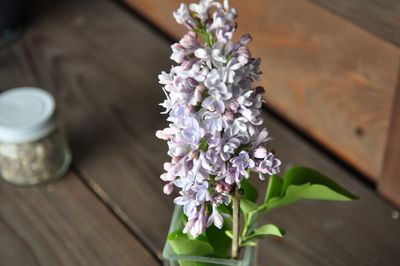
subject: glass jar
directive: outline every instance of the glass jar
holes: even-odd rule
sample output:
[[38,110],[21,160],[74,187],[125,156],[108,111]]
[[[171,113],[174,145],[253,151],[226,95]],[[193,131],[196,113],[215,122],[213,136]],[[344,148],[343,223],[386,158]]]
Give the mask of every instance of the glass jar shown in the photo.
[[26,87],[9,90],[0,94],[0,176],[8,182],[17,185],[33,185],[59,177],[65,174],[69,167],[71,160],[71,156],[62,127],[57,123],[54,98],[47,92],[37,88]]
[[[187,266],[191,265],[212,266],[257,266],[257,251],[258,247],[254,246],[244,247],[242,259],[235,260],[231,259],[224,259],[209,257],[198,256],[180,255],[173,252],[172,248],[166,240],[166,242],[163,250],[164,266]],[[182,207],[177,205],[175,206],[169,230],[169,234],[179,229],[183,229],[182,216]]]

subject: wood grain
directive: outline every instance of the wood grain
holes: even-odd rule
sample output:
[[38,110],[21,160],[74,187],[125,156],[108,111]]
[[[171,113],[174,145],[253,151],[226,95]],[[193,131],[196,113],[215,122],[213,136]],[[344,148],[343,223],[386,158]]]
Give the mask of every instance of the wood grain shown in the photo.
[[399,72],[399,80],[398,86],[396,92],[394,107],[392,115],[392,119],[390,128],[385,157],[385,161],[384,166],[382,172],[382,180],[379,184],[379,190],[390,200],[400,206],[400,195],[399,191],[400,185],[400,163],[399,165],[400,157],[400,94],[400,70]]
[[[26,33],[23,39],[15,43],[0,54],[0,87],[4,88],[28,83],[49,89],[56,97],[67,128],[73,151],[75,168],[91,188],[95,191],[141,240],[151,252],[160,256],[172,212],[172,198],[162,195],[162,183],[158,177],[162,170],[162,164],[166,159],[166,143],[155,139],[154,132],[166,125],[156,106],[164,97],[156,78],[160,71],[169,67],[169,44],[144,24],[109,2],[89,1],[60,1],[55,5],[48,5],[48,11],[35,19],[35,23]],[[354,176],[349,174],[269,115],[265,113],[265,122],[275,139],[272,145],[286,164],[307,164],[325,172],[363,198],[356,203],[340,204],[307,202],[273,212],[265,219],[287,228],[288,236],[281,240],[269,239],[260,246],[260,265],[370,265],[380,261],[382,265],[396,265],[399,260],[400,232],[399,220],[392,220],[391,215],[394,210],[361,184],[353,180]]]
[[[309,1],[283,0],[254,0],[251,5],[244,1],[231,1],[239,12],[239,34],[248,32],[252,33],[254,40],[252,45],[253,55],[263,58],[262,68],[265,72],[262,83],[267,89],[267,103],[299,127],[358,169],[376,181],[380,179],[394,93],[395,89],[400,49],[394,46],[321,7]],[[130,5],[172,36],[179,38],[185,30],[174,22],[171,12],[178,7],[180,0],[156,1],[124,0]]]
[[118,220],[73,173],[69,174],[59,181],[37,187],[25,188],[17,188],[1,182],[0,189],[0,264],[5,266],[56,265],[134,265],[158,265],[157,261],[151,255],[129,232]]
[[[325,156],[306,143],[298,136],[294,134],[269,115],[265,115],[266,124],[274,139],[271,144],[276,150],[285,163],[285,166],[304,165],[316,168],[334,178],[341,184],[362,198],[358,201],[350,203],[304,202],[273,211],[266,216],[264,222],[277,224],[288,230],[284,239],[271,238],[261,244],[265,255],[261,257],[261,262],[266,262],[273,261],[272,265],[396,265],[400,258],[400,250],[396,234],[400,233],[400,221],[393,219],[391,215],[396,215],[398,210],[387,205],[375,194],[364,187],[350,174],[331,161]],[[261,183],[258,187],[262,187]]]
[[[66,124],[74,157],[74,164],[83,178],[153,252],[160,256],[172,211],[172,201],[162,194],[162,188],[159,178],[162,168],[160,161],[167,160],[163,143],[154,139],[155,129],[164,127],[166,123],[162,121],[157,104],[163,100],[156,77],[162,69],[168,68],[169,62],[160,58],[168,58],[169,49],[162,38],[149,32],[149,30],[107,1],[87,1],[80,3],[61,0],[57,5],[48,4],[45,11],[41,11],[31,29],[25,34],[24,39],[17,42],[1,55],[0,78],[5,88],[27,84],[34,85],[50,90],[59,102],[59,112]],[[144,230],[150,223],[164,222],[151,230]],[[133,108],[127,113],[125,108]]]
[[345,1],[337,0],[311,0],[314,2],[321,4],[321,5],[346,18],[366,29],[399,46],[400,46],[400,2],[396,0],[349,0]]

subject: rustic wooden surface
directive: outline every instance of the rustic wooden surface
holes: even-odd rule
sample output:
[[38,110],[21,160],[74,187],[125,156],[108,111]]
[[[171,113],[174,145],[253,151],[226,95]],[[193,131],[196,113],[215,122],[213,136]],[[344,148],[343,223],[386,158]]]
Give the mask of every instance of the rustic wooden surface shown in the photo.
[[400,186],[400,144],[400,78],[400,70],[399,72],[399,81],[394,101],[395,102],[393,110],[386,153],[385,156],[385,163],[382,172],[383,179],[379,184],[379,190],[390,200],[400,205],[400,194],[398,189]]
[[[0,90],[23,85],[35,85],[51,90],[58,102],[61,116],[65,121],[74,157],[74,171],[109,208],[114,214],[130,231],[125,230],[111,218],[87,219],[87,227],[82,227],[83,220],[98,208],[108,213],[87,190],[87,201],[74,197],[74,193],[83,194],[84,187],[67,185],[77,178],[68,177],[54,186],[68,195],[58,201],[50,200],[53,211],[66,212],[74,219],[70,226],[60,222],[60,230],[76,229],[75,242],[68,242],[69,247],[79,249],[90,240],[79,241],[79,237],[91,239],[84,234],[104,234],[110,238],[120,239],[121,250],[113,254],[103,252],[95,258],[111,261],[114,255],[124,261],[117,265],[134,265],[140,259],[148,259],[149,264],[155,262],[135,240],[137,238],[150,253],[160,258],[172,212],[172,198],[162,195],[162,183],[158,177],[162,170],[162,164],[166,159],[166,144],[154,138],[154,132],[166,125],[156,105],[164,98],[156,77],[159,72],[169,68],[170,44],[160,35],[113,3],[105,0],[66,1],[50,2],[40,11],[23,37],[0,51]],[[314,167],[329,174],[352,191],[363,198],[357,202],[344,204],[319,202],[305,202],[271,212],[266,219],[284,227],[288,233],[284,239],[269,238],[260,245],[260,265],[396,265],[400,259],[400,221],[396,219],[398,212],[344,170],[269,114],[265,113],[266,124],[275,138],[273,145],[286,165],[302,164]],[[24,231],[30,230],[29,223],[24,225],[24,220],[39,215],[32,211],[24,216],[7,213],[7,219],[21,227]],[[64,265],[78,265],[80,260],[91,259],[90,255],[76,252],[76,261],[66,261]],[[56,245],[54,249],[63,256],[68,257],[68,249]],[[69,204],[77,204],[76,210],[57,205],[59,201]],[[103,247],[102,242],[93,236],[93,249]],[[16,196],[8,201],[15,205],[21,204],[20,198]],[[31,243],[40,249],[42,240],[33,238]],[[44,191],[39,189],[22,193],[35,193],[41,198]],[[24,252],[24,247],[17,243],[12,248]],[[9,208],[3,199],[0,203],[0,210]],[[0,255],[0,264],[11,265]],[[106,240],[107,246],[112,245],[112,240]]]
[[67,265],[133,265],[132,262],[138,262],[134,265],[158,265],[157,261],[140,243],[96,197],[76,175],[70,173],[61,180],[37,187],[29,188],[16,188],[2,182],[0,184],[0,265],[8,266]]
[[[269,105],[288,118],[292,122],[375,181],[380,180],[383,160],[397,78],[400,48],[385,41],[364,29],[310,1],[288,0],[265,0],[239,1],[230,1],[240,11],[238,21],[239,25],[238,34],[251,32],[254,38],[252,46],[253,55],[262,57],[263,61],[262,67],[264,74],[262,84],[268,89],[266,96]],[[173,37],[179,38],[186,29],[176,24],[171,14],[179,5],[180,0],[159,1],[155,0],[123,0]]]
[[347,1],[339,0],[311,0],[320,4],[338,14],[345,17],[364,28],[399,46],[400,46],[400,2],[397,0],[345,0]]

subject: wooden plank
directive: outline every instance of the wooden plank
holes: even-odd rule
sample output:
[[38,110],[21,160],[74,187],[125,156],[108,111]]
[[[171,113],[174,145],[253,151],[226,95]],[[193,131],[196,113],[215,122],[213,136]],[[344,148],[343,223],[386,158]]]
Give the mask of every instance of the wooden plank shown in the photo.
[[[268,104],[291,121],[366,175],[376,181],[380,179],[394,93],[395,89],[400,49],[309,1],[285,0],[254,0],[251,5],[244,1],[231,1],[239,12],[239,34],[248,32],[252,33],[254,40],[252,46],[253,54],[263,59],[262,68],[265,74],[261,83],[268,88],[266,97]],[[157,1],[123,0],[175,38],[180,38],[185,29],[176,24],[171,14],[179,5],[180,0]]]
[[336,179],[340,183],[362,198],[358,201],[350,203],[304,202],[273,211],[265,218],[264,223],[274,223],[288,230],[284,239],[270,239],[262,243],[263,254],[260,265],[267,265],[267,261],[274,265],[396,265],[400,259],[400,248],[396,235],[400,233],[400,221],[392,218],[397,216],[397,210],[384,203],[379,197],[356,180],[354,176],[342,169],[322,154],[273,118],[266,114],[265,120],[274,140],[271,145],[275,148],[286,165],[306,165],[320,170]]
[[[129,226],[144,243],[160,256],[163,243],[165,239],[172,210],[172,201],[162,194],[162,185],[158,179],[163,167],[160,162],[166,160],[164,143],[155,139],[155,129],[166,127],[156,107],[163,97],[160,92],[156,76],[161,70],[168,68],[169,62],[160,58],[168,58],[169,49],[162,38],[149,32],[147,28],[107,1],[89,1],[79,2],[61,1],[54,5],[48,3],[24,37],[0,55],[0,79],[2,89],[31,84],[50,90],[58,100],[60,113],[66,123],[74,157],[74,164],[86,181]],[[135,107],[130,114],[124,112],[127,107]],[[154,222],[158,225],[157,229],[152,227]],[[136,127],[130,126],[132,120]]]
[[[46,16],[37,19],[22,40],[0,54],[0,81],[3,88],[26,83],[42,86],[54,93],[60,105],[61,113],[65,119],[73,150],[75,167],[94,190],[155,254],[160,256],[172,212],[172,198],[162,195],[162,184],[158,177],[162,170],[162,164],[166,159],[166,144],[154,138],[154,132],[166,125],[156,106],[164,98],[156,78],[159,71],[168,68],[170,51],[168,43],[141,23],[106,1],[63,1],[50,8]],[[273,145],[286,164],[304,164],[312,166],[334,176],[337,180],[363,198],[359,202],[350,204],[317,203],[307,202],[272,212],[266,219],[287,228],[288,236],[281,240],[269,239],[260,246],[260,265],[363,265],[379,262],[383,265],[394,265],[399,261],[400,227],[399,221],[391,218],[393,210],[371,191],[352,179],[354,178],[286,128],[267,113],[264,120],[275,138]]]
[[317,3],[348,19],[366,29],[399,46],[400,46],[400,2],[397,0],[352,0],[343,1],[339,0],[311,0]]
[[395,203],[400,206],[400,162],[400,119],[400,70],[399,73],[399,79],[395,99],[394,107],[392,115],[392,119],[389,133],[389,137],[387,143],[386,153],[384,166],[382,172],[383,179],[379,184],[379,189],[387,198]]
[[156,265],[160,264],[152,256],[138,241],[96,197],[73,173],[69,174],[59,181],[37,187],[23,188],[14,187],[0,182],[0,265],[26,266],[33,265],[132,265],[133,261],[139,265]]

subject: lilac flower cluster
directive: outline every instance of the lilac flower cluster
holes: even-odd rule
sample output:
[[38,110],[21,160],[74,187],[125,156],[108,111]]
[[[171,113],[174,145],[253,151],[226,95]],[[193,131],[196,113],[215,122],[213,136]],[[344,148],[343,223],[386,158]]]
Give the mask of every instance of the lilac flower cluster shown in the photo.
[[268,132],[262,128],[263,121],[260,115],[260,109],[262,105],[264,89],[260,87],[253,88],[252,83],[261,73],[259,69],[260,59],[252,58],[247,44],[251,41],[250,35],[244,35],[235,44],[232,39],[236,28],[236,12],[225,0],[223,4],[215,0],[200,0],[199,4],[182,4],[174,14],[175,20],[190,30],[178,43],[173,44],[171,59],[180,64],[171,68],[170,73],[163,72],[158,76],[166,96],[166,100],[160,104],[168,115],[169,127],[155,133],[158,138],[168,141],[168,154],[173,160],[164,164],[165,173],[160,176],[166,183],[163,190],[167,194],[172,193],[174,186],[180,189],[178,197],[174,199],[175,204],[182,205],[184,213],[189,218],[183,232],[190,233],[195,237],[202,233],[212,224],[219,228],[223,227],[223,217],[216,208],[222,204],[229,205],[231,192],[240,186],[243,178],[249,178],[250,171],[258,173],[260,178],[278,173],[281,163],[264,145],[270,139]]

